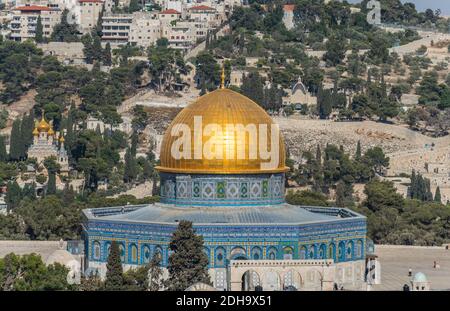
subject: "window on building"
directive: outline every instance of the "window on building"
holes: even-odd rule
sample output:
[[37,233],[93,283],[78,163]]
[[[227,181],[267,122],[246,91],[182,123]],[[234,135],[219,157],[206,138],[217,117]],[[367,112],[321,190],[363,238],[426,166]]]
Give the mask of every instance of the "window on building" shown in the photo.
[[96,240],[93,244],[93,257],[95,260],[99,260],[100,258],[101,252],[100,243],[97,241]]
[[293,254],[294,252],[292,247],[284,247],[283,250],[283,259],[286,260],[292,260],[293,258]]
[[150,249],[146,244],[144,247],[143,245],[141,259],[144,264],[149,263],[151,259],[151,254]]
[[252,250],[252,259],[254,260],[258,260],[262,258],[262,253],[261,248],[257,247],[254,247]]

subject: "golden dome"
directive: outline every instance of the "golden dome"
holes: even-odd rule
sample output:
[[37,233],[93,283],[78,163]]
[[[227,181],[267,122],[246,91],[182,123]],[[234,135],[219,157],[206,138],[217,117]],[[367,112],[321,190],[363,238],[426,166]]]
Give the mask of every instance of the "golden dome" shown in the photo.
[[65,140],[63,136],[61,135],[59,138],[59,142],[61,143],[65,142]]
[[39,134],[39,132],[37,128],[35,127],[32,133],[34,136],[38,136]]
[[52,135],[51,136],[55,134],[55,133],[52,127],[51,126],[48,132],[48,135]]
[[[278,160],[274,161],[275,165],[267,165],[271,160],[266,156],[262,156],[258,146],[258,140],[261,144],[260,136],[267,139],[268,151],[272,151],[271,144],[272,131],[277,128],[269,115],[257,103],[242,95],[228,89],[221,88],[203,96],[183,109],[172,122],[164,135],[161,147],[160,164],[157,168],[161,172],[211,174],[252,174],[285,172],[289,169],[285,165],[285,149],[281,132],[277,141],[278,149],[274,149],[274,159],[278,155]],[[249,143],[249,132],[243,136],[234,130],[230,130],[229,124],[233,126],[240,125],[244,127],[255,125],[257,141],[253,140],[253,144]],[[214,145],[224,152],[217,152],[223,154],[223,158],[215,157],[206,160],[201,150],[204,152],[206,146],[212,150],[216,151],[215,147],[211,148],[211,140],[215,141]],[[181,124],[186,124],[190,131],[191,137],[185,141],[190,142],[184,151],[184,144],[179,144],[180,138],[184,136],[184,132],[180,132]],[[202,131],[198,139],[194,139],[194,117],[201,117]],[[217,124],[223,129],[212,133],[208,136],[205,129],[208,124]],[[175,142],[175,151],[179,151],[185,155],[190,154],[188,158],[184,156],[175,158],[171,153]],[[200,156],[195,158],[195,149]],[[266,132],[261,130],[265,126]],[[250,148],[253,152],[250,157]],[[264,135],[259,134],[263,131]]]
[[49,131],[51,128],[48,122],[45,119],[44,114],[43,112],[42,118],[37,127],[37,128],[40,132],[44,131],[45,132]]

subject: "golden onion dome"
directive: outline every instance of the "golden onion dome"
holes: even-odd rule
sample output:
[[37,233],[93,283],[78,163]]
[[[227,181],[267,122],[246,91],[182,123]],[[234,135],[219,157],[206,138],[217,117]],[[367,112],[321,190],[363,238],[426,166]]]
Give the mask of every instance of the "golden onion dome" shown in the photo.
[[43,113],[42,118],[37,127],[40,132],[44,131],[45,132],[49,131],[51,128],[50,124],[45,120],[44,114]]
[[[251,145],[248,133],[244,136],[236,131],[226,130],[228,125],[241,125],[245,127],[254,123],[258,139],[261,135],[261,128],[266,127],[267,131],[263,132],[267,140],[268,150],[271,151],[271,128],[277,128],[269,115],[257,103],[238,93],[223,87],[201,97],[182,110],[171,123],[164,136],[162,141],[160,157],[160,164],[157,168],[160,172],[207,174],[252,174],[285,172],[289,169],[285,165],[285,147],[281,132],[277,141],[279,148],[273,149],[278,156],[278,160],[274,166],[263,166],[269,162],[266,156],[262,156],[258,147],[257,152],[250,156],[250,149],[254,150],[254,146],[258,144],[257,140]],[[218,124],[224,131],[212,132],[207,136],[204,131],[196,141],[201,143],[203,149],[207,143],[210,148],[209,142],[214,139],[214,146],[220,146],[224,150],[222,159],[215,157],[207,159],[203,156],[195,158],[194,151],[201,144],[194,141],[194,126],[194,117],[201,117],[203,129],[209,124]],[[185,155],[184,144],[180,147],[179,140],[184,134],[178,131],[180,124],[185,124],[190,129],[191,135],[190,144],[187,145],[189,158],[171,155],[174,143]],[[243,156],[242,150],[245,150],[245,156]],[[232,150],[228,155],[227,150]]]
[[51,126],[48,132],[48,136],[49,135],[53,136],[55,133],[52,127]]
[[34,136],[38,136],[39,134],[39,132],[37,128],[35,127],[32,133]]
[[64,137],[61,135],[59,138],[59,142],[62,143],[66,142],[65,141]]

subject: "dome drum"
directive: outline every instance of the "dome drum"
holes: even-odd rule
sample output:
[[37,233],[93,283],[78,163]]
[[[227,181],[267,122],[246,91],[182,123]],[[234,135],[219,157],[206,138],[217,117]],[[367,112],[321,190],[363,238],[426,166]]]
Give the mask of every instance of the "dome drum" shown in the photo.
[[179,174],[167,173],[161,172],[161,202],[169,204],[174,204],[178,206],[238,206],[271,205],[284,203],[284,173],[266,174],[225,174],[221,175],[189,174]]

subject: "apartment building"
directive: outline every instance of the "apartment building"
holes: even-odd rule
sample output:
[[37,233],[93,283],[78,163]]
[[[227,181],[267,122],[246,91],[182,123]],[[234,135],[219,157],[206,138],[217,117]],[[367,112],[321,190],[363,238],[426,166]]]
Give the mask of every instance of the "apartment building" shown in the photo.
[[194,21],[198,23],[200,22],[208,25],[209,29],[210,28],[218,27],[221,23],[222,19],[221,16],[216,9],[209,6],[204,5],[200,5],[198,6],[194,6],[187,9],[187,17],[186,19]]
[[134,12],[132,18],[132,22],[130,27],[129,36],[128,42],[143,47],[148,47],[156,43],[156,42],[161,36],[161,22],[157,18],[157,14],[152,13],[148,12]]
[[96,26],[98,19],[103,7],[104,1],[102,0],[78,0],[79,8],[79,18],[80,30],[83,34],[89,32],[92,28]]
[[168,38],[169,46],[172,48],[180,50],[184,52],[188,51],[190,49],[194,46],[195,42],[195,31],[194,24],[190,22],[186,21],[177,21],[176,23],[168,24],[162,24],[162,37]]
[[41,16],[41,20],[43,27],[43,34],[45,37],[49,37],[53,31],[55,25],[60,22],[62,12],[60,8],[56,7],[33,5],[18,6],[12,10],[12,19],[9,25],[10,31],[10,39],[17,41],[24,41],[28,39],[34,39],[38,17]]
[[128,41],[130,30],[133,20],[133,14],[115,14],[111,13],[103,15],[102,20],[102,40],[112,43],[121,43],[126,44]]
[[158,13],[158,19],[162,22],[160,23],[168,24],[175,20],[179,20],[181,17],[181,12],[178,11],[174,9],[166,9],[168,10],[164,10]]

